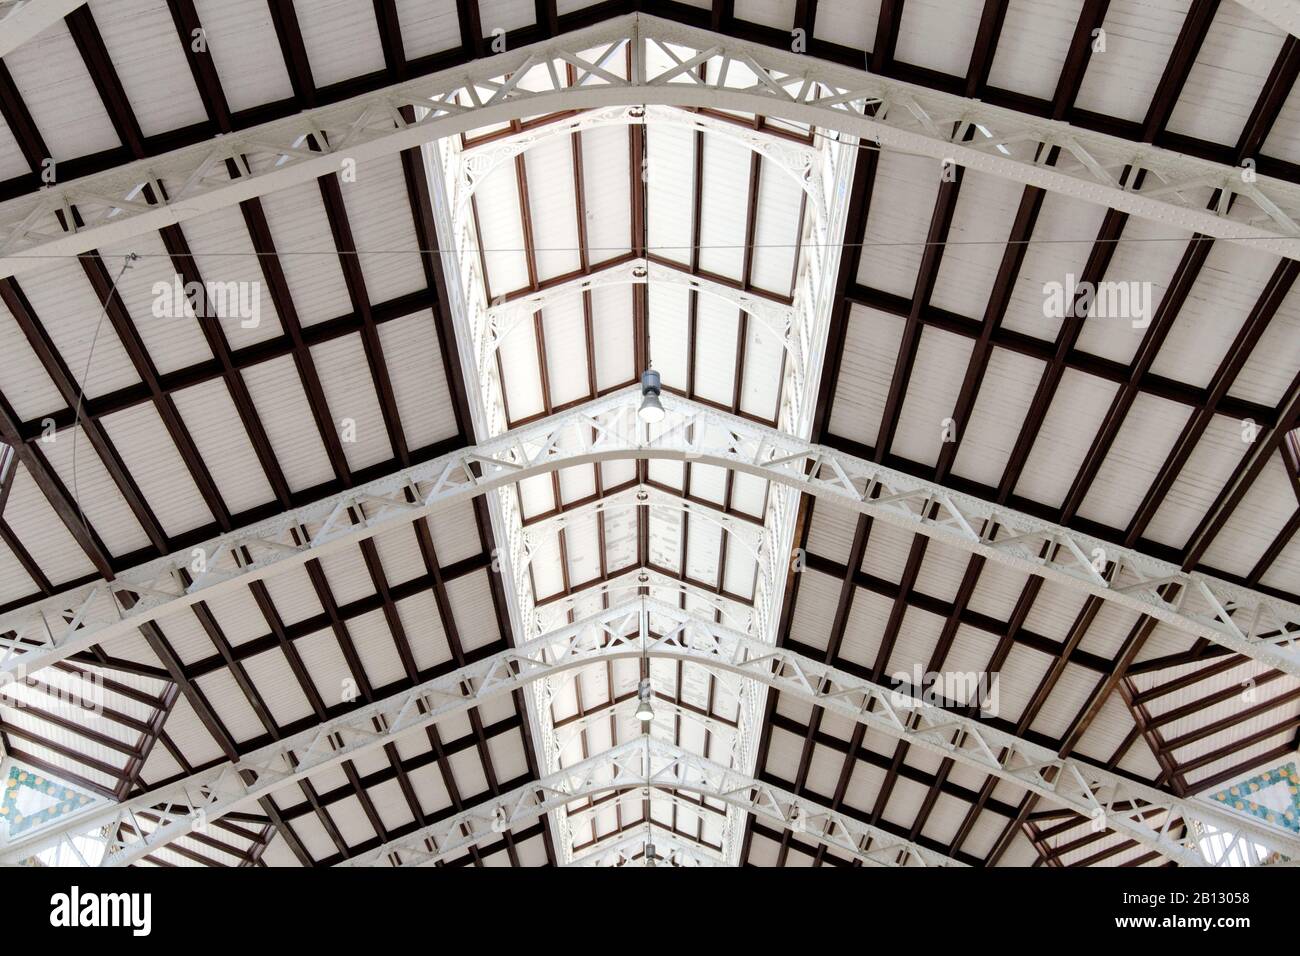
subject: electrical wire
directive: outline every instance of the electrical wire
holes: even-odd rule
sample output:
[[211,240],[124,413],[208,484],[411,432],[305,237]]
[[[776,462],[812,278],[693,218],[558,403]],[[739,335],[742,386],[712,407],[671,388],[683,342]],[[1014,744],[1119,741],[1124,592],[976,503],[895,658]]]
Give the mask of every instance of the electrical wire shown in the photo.
[[95,348],[107,313],[108,304],[115,292],[122,275],[141,257],[133,252],[127,254],[102,303],[100,312],[89,347],[84,373],[79,382],[72,426],[72,444],[71,461],[72,495],[80,523],[88,536],[93,534],[86,520],[79,496],[77,466],[77,454],[79,426]]
[[[1216,242],[1218,237],[1194,234],[1189,236],[1044,238],[1025,239],[876,241],[826,243],[804,242],[776,243],[716,243],[656,245],[647,247],[647,251],[659,253],[670,251],[788,249],[811,248],[825,249],[918,248],[959,246],[1102,245]],[[204,252],[204,258],[245,258],[309,256],[340,257],[351,256],[411,255],[415,256],[452,255],[456,251],[415,247],[406,249],[321,250],[277,250],[273,252]],[[486,254],[560,252],[629,252],[630,244],[615,246],[585,246],[481,247],[470,245],[468,249]],[[10,260],[56,260],[92,258],[91,254],[33,254],[5,256]],[[1233,243],[1271,240],[1279,237],[1265,236],[1248,236],[1222,240]],[[172,259],[169,253],[138,253],[136,259]]]

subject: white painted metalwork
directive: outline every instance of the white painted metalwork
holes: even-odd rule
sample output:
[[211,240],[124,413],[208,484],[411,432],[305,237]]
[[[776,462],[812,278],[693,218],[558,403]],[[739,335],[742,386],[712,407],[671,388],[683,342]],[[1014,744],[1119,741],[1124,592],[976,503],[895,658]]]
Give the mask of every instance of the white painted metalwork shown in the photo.
[[[610,285],[655,281],[717,296],[746,311],[787,351],[779,382],[775,382],[781,428],[807,436],[817,387],[807,368],[819,365],[829,323],[839,244],[829,240],[842,234],[856,150],[845,148],[834,134],[812,147],[678,110],[636,106],[580,115],[557,130],[544,126],[464,152],[457,137],[446,138],[425,153],[441,247],[456,251],[443,259],[444,272],[457,294],[449,296],[460,355],[474,357],[465,379],[472,394],[476,434],[496,436],[509,428],[498,350],[508,335],[555,299]],[[804,219],[792,305],[786,306],[641,259],[517,300],[489,303],[476,222],[468,203],[475,186],[532,145],[585,128],[625,122],[674,125],[703,130],[719,126],[790,173],[812,197],[813,214]],[[754,589],[751,632],[772,644],[781,597],[798,496],[779,486],[768,491],[761,538],[747,547],[759,573]],[[524,528],[517,490],[508,486],[489,496],[495,535],[506,544],[500,565],[512,623],[527,622],[535,615],[535,588],[532,576],[526,574],[538,543],[552,541],[553,529]],[[736,767],[753,767],[764,688],[745,681],[738,695],[742,728],[731,754]],[[552,746],[552,689],[546,679],[534,686],[528,698],[530,726],[537,727],[541,764],[549,771],[560,767],[560,755]],[[725,854],[734,862],[740,857],[740,814],[729,812],[724,835]],[[551,812],[551,832],[567,854],[573,843],[565,807]],[[721,517],[724,531],[754,534],[729,516]],[[635,498],[653,505],[651,490],[639,490]],[[602,501],[586,507],[589,512],[615,506]],[[718,524],[718,513],[711,509],[702,515]],[[678,500],[671,505],[690,510]]]
[[[108,845],[103,865],[126,864],[187,833],[294,782],[453,714],[559,673],[593,663],[641,656],[689,661],[720,672],[732,672],[881,733],[1013,783],[1188,865],[1206,865],[1195,824],[1210,827],[1235,839],[1250,840],[1292,859],[1300,855],[1300,838],[1199,797],[1183,799],[1021,739],[983,723],[694,616],[673,606],[643,597],[478,662],[258,750],[235,764],[225,763],[123,803],[72,815],[0,846],[0,862],[16,863],[35,853],[91,832]],[[124,842],[120,836],[124,824],[146,838]],[[490,816],[492,806],[475,811]]]
[[0,5],[0,57],[5,56],[49,27],[62,20],[65,16],[84,4],[87,0],[13,0]]
[[[665,393],[662,400],[669,414],[661,426],[646,426],[635,417],[640,392],[631,388],[477,445],[396,473],[128,571],[113,582],[97,582],[30,604],[0,618],[5,654],[0,670],[31,672],[219,592],[298,566],[312,557],[355,544],[397,524],[431,514],[441,505],[570,465],[622,458],[684,460],[743,471],[792,490],[815,496],[1027,573],[1039,575],[1145,614],[1285,672],[1300,676],[1300,607],[1203,574],[1182,572],[1176,565],[944,487]],[[766,610],[756,602],[755,634],[764,633]],[[787,555],[768,553],[769,567],[784,567]],[[517,527],[510,543],[511,551],[521,546]],[[351,508],[363,519],[354,525],[346,516]],[[768,534],[775,539],[779,531],[768,521]],[[142,596],[132,606],[126,591]]]
[[798,807],[798,825],[810,843],[823,843],[872,866],[962,866],[956,861],[807,799],[750,778],[741,773],[650,737],[642,736],[479,806],[341,863],[346,867],[387,865],[395,853],[403,866],[429,865],[496,835],[491,829],[496,809],[502,807],[512,828],[581,798],[628,789],[670,789],[709,797],[783,827],[791,825],[792,809]]
[[563,865],[571,867],[613,867],[645,865],[644,854],[647,842],[653,843],[659,866],[701,867],[724,867],[729,865],[722,857],[698,843],[682,839],[657,825],[651,825],[652,835],[648,841],[643,828],[638,827],[636,833],[619,833],[617,839],[605,840]]
[[[315,110],[10,200],[0,207],[0,275],[39,265],[41,255],[77,255],[339,170],[344,159],[363,161],[487,125],[560,111],[626,106],[702,106],[753,113],[834,130],[936,160],[936,178],[944,161],[1107,206],[1191,232],[1250,242],[1253,248],[1300,259],[1300,185],[999,107],[640,14],[633,14]],[[611,72],[610,65],[631,50],[631,80]],[[83,224],[67,232],[59,220],[75,206]],[[1122,171],[1146,171],[1141,189],[1131,189]],[[147,184],[167,200],[150,206],[141,194]],[[568,65],[578,72],[574,87],[564,85]],[[409,123],[399,111],[409,105],[420,113]],[[1061,151],[1055,166],[1044,161],[1053,146]],[[230,180],[225,163],[234,162],[240,178]],[[693,68],[708,63],[707,79],[701,79]],[[324,148],[309,149],[308,136]]]
[[687,581],[683,581],[651,568],[632,568],[599,584],[581,588],[561,598],[537,604],[522,638],[527,640],[568,625],[571,621],[583,618],[600,607],[614,605],[644,593],[666,600],[665,595],[676,594],[693,606],[707,607],[710,614],[716,614],[723,625],[753,636],[753,615],[751,606]]
[[598,269],[588,276],[581,276],[528,295],[492,305],[479,314],[479,326],[474,332],[480,381],[486,381],[489,369],[495,366],[497,350],[512,333],[531,322],[534,315],[556,302],[562,302],[582,293],[619,285],[640,284],[670,285],[718,298],[744,311],[784,346],[790,361],[796,363],[801,379],[805,374],[806,364],[798,327],[798,313],[795,307],[706,278],[693,276],[688,272],[663,263],[636,258]]
[[[574,762],[575,756],[581,756],[578,751],[583,735],[599,723],[607,727],[612,719],[634,720],[636,698],[616,703],[607,703],[594,708],[578,719],[551,728],[554,751],[562,765]],[[665,719],[670,723],[680,721],[695,724],[723,743],[722,749],[731,757],[736,742],[741,733],[749,728],[733,726],[711,716],[656,696],[654,700],[655,722]],[[572,679],[572,671],[556,679],[556,683]],[[737,686],[739,682],[732,676]]]
[[459,218],[468,213],[468,203],[476,189],[495,171],[533,147],[558,137],[567,136],[587,130],[619,125],[647,125],[676,127],[726,138],[758,154],[765,162],[791,176],[808,195],[816,215],[826,218],[826,195],[822,177],[822,158],[817,148],[709,115],[660,105],[625,105],[587,111],[457,152],[460,159],[452,173],[454,186],[452,197],[454,217]]

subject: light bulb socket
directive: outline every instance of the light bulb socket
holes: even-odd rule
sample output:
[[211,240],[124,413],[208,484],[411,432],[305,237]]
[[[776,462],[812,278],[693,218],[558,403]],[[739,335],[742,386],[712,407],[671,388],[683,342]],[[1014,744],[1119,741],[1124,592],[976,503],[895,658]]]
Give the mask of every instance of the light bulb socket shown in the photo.
[[659,397],[661,392],[661,378],[659,373],[652,369],[646,369],[641,377],[642,402],[638,411],[638,416],[641,420],[651,424],[657,423],[663,420],[666,414]]
[[652,692],[649,678],[640,680],[638,691],[638,702],[635,715],[638,720],[645,721],[653,720],[654,714],[652,703]]

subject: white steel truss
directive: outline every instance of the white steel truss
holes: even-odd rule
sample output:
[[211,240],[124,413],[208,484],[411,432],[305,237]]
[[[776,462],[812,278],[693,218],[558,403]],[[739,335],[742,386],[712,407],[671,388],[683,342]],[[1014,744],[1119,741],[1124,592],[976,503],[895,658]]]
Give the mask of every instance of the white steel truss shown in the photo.
[[[1239,241],[1279,255],[1300,259],[1300,185],[968,99],[640,14],[630,15],[352,99],[16,198],[0,206],[0,276],[39,264],[45,255],[71,255],[109,245],[260,195],[338,171],[346,158],[360,162],[469,130],[527,116],[618,106],[677,105],[756,113],[856,136],[887,147],[933,157],[938,171],[944,161],[1106,206],[1188,231]],[[631,50],[632,76],[625,80],[613,65]],[[577,84],[565,85],[568,66],[577,70]],[[233,163],[240,176],[231,180],[226,163]],[[146,201],[144,187],[152,187],[156,203]],[[409,122],[401,111],[408,106],[417,112]],[[1054,149],[1060,154],[1055,166],[1046,162]],[[1140,188],[1134,188],[1138,171],[1146,172]],[[708,63],[707,80],[694,70]]]
[[618,285],[639,284],[669,285],[718,298],[745,312],[784,348],[796,382],[804,381],[807,375],[806,346],[799,328],[799,308],[741,290],[660,262],[636,258],[614,264],[525,296],[496,303],[484,310],[473,334],[480,382],[487,382],[494,372],[498,349],[514,331],[532,321],[534,315],[553,303],[565,301],[586,292]]
[[645,594],[673,603],[684,601],[688,607],[706,609],[711,616],[715,614],[726,627],[753,635],[752,606],[703,588],[693,583],[671,577],[653,568],[633,567],[612,577],[607,581],[588,587],[581,587],[562,597],[537,604],[524,637],[530,639],[563,627],[602,609]]
[[554,535],[598,514],[615,514],[643,507],[670,515],[688,516],[715,526],[722,533],[728,535],[735,545],[742,547],[757,561],[772,548],[766,528],[756,520],[728,513],[715,505],[667,491],[655,485],[638,483],[611,494],[600,497],[540,520],[523,525],[522,531],[527,557],[520,570],[526,570],[534,552]]
[[660,866],[703,867],[726,867],[728,863],[713,851],[695,842],[683,839],[657,825],[652,825],[649,840],[645,832],[631,833],[619,833],[618,838],[603,841],[564,865],[572,867],[613,867],[645,865],[644,855],[648,841],[655,849],[655,858]]
[[[649,799],[643,786],[613,793],[603,798],[588,801],[586,805],[570,811],[569,818],[577,824],[586,825],[591,823],[595,817],[615,809],[629,812],[642,810]],[[726,813],[724,808],[718,806],[719,801],[708,798],[696,798],[676,791],[651,788],[654,799],[663,801],[675,809],[692,812],[702,817],[712,814],[716,816]],[[630,827],[644,824],[645,820],[642,815],[625,824],[630,831]],[[573,759],[564,766],[571,766],[581,761]],[[653,825],[660,825],[659,821],[652,818]],[[603,839],[611,839],[615,836],[611,834]],[[653,733],[647,736],[655,737]]]
[[561,136],[566,136],[586,130],[619,125],[640,125],[671,126],[727,138],[761,156],[765,162],[790,175],[806,193],[817,215],[824,219],[827,207],[820,152],[814,147],[700,113],[659,105],[627,105],[587,111],[460,151],[451,199],[454,217],[467,214],[468,202],[477,188],[498,169],[533,147]]
[[387,865],[394,853],[404,866],[425,866],[489,839],[499,832],[586,797],[630,789],[669,789],[708,797],[805,834],[809,842],[826,844],[872,866],[962,866],[957,861],[848,816],[651,737],[642,736],[495,799],[343,862],[344,867]]
[[[748,472],[783,487],[816,496],[1016,569],[1068,585],[1159,620],[1285,672],[1300,676],[1300,607],[1203,574],[1186,573],[1173,564],[938,485],[665,393],[662,401],[669,415],[660,426],[647,426],[636,418],[639,390],[619,392],[488,441],[399,472],[133,569],[111,582],[92,583],[31,604],[0,617],[0,642],[6,648],[0,671],[29,673],[226,589],[239,587],[370,537],[391,526],[431,514],[441,505],[567,466],[621,458],[685,460]],[[767,553],[768,567],[786,569],[786,554]],[[507,532],[512,553],[523,547],[518,528]],[[354,525],[348,518],[349,508],[363,519]],[[755,633],[764,633],[765,622],[757,621]]]
[[[1230,841],[1248,840],[1291,858],[1300,857],[1300,838],[1197,797],[1183,799],[1021,739],[983,723],[726,628],[662,602],[641,598],[475,663],[262,748],[235,763],[222,764],[122,803],[70,815],[0,846],[0,862],[15,863],[45,849],[88,837],[108,844],[102,865],[124,865],[261,797],[445,717],[573,668],[640,655],[693,662],[720,672],[729,671],[897,739],[1010,782],[1187,865],[1208,864],[1197,842],[1208,827]],[[124,827],[147,836],[127,842],[121,836]],[[474,812],[491,816],[492,806]]]
[[6,3],[0,3],[0,57],[5,56],[47,28],[59,22],[68,14],[83,4],[87,0],[10,0]]
[[[607,702],[592,709],[579,719],[552,726],[553,750],[561,765],[574,762],[583,735],[599,723],[607,727],[612,719],[630,726],[639,725],[634,713],[638,701],[633,698],[615,703]],[[712,748],[715,752],[720,750],[730,759],[734,757],[735,745],[743,727],[738,724],[734,726],[711,716],[666,700],[662,697],[654,695],[654,725],[671,727],[674,721],[688,722],[696,725],[723,742],[723,746]]]

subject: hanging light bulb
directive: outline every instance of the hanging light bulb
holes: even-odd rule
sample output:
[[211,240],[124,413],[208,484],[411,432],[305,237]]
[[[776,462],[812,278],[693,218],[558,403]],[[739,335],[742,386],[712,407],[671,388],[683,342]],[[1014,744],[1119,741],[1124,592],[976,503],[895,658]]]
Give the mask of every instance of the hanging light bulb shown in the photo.
[[638,411],[638,417],[643,421],[650,424],[661,422],[666,414],[659,398],[661,390],[661,379],[660,374],[652,369],[646,369],[641,377],[642,402]]
[[788,818],[789,827],[793,833],[800,834],[806,832],[807,824],[806,818],[802,810],[797,804],[791,807]]
[[650,867],[655,867],[655,848],[653,843],[646,842],[644,854],[645,866]]
[[641,721],[651,721],[654,717],[654,711],[652,705],[652,692],[649,678],[645,678],[640,681],[638,695],[638,702],[635,714],[636,718]]
[[509,823],[504,807],[498,806],[493,810],[492,829],[495,833],[504,833],[509,827]]

